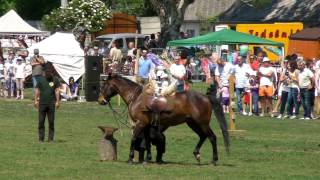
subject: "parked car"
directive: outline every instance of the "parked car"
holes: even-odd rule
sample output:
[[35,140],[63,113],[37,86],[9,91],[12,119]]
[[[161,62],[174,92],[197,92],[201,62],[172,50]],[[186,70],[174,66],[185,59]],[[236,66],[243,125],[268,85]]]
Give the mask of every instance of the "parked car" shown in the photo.
[[98,44],[99,47],[107,46],[108,50],[110,50],[112,42],[116,41],[118,45],[122,52],[124,56],[126,56],[128,51],[128,46],[129,42],[135,42],[135,41],[137,37],[137,47],[139,47],[143,46],[144,42],[145,35],[141,34],[129,33],[121,33],[117,34],[110,34],[98,36],[94,42],[92,43],[94,44]]

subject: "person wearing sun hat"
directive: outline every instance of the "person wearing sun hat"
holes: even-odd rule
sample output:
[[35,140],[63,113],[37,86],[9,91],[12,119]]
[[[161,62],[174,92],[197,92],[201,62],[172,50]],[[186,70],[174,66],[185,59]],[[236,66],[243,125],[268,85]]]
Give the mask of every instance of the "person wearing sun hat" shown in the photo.
[[49,71],[44,71],[43,75],[39,78],[36,87],[34,101],[34,106],[38,109],[39,117],[38,115],[39,120],[38,127],[39,142],[44,142],[45,134],[45,125],[44,127],[46,115],[48,118],[49,129],[48,138],[48,142],[52,142],[54,139],[54,135],[55,129],[54,125],[55,117],[55,111],[60,105],[60,90],[59,92],[60,83],[58,79],[54,77],[52,73]]
[[269,111],[272,112],[272,97],[274,92],[273,83],[273,79],[275,72],[274,68],[271,66],[269,58],[265,57],[264,57],[262,61],[262,64],[260,68],[259,69],[260,82],[259,87],[259,94],[261,105],[262,111],[260,115],[260,116],[264,116],[264,113],[266,109],[267,111],[269,106]]

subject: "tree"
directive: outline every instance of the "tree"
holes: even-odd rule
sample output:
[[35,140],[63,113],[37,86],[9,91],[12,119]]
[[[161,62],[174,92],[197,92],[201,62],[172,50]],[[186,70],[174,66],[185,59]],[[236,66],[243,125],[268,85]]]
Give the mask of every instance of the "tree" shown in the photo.
[[0,10],[0,15],[2,15],[9,11],[9,10],[14,9],[15,9],[15,1],[5,0],[0,0],[0,5],[1,3]]
[[43,16],[44,14],[48,14],[54,9],[59,7],[60,5],[60,1],[54,0],[14,0],[15,2],[15,7],[17,11],[17,13],[25,19],[38,20],[40,20]]
[[105,5],[102,1],[98,0],[71,0],[66,8],[59,8],[54,10],[48,15],[44,16],[43,21],[45,25],[49,30],[54,31],[71,31],[77,27],[82,27],[88,31],[92,33],[102,30],[105,25],[105,21],[111,18],[111,13],[109,9]]
[[166,45],[168,41],[175,39],[178,39],[180,31],[180,28],[184,20],[184,16],[186,8],[195,1],[193,0],[150,0],[150,2],[157,13],[160,19],[161,27],[161,43],[164,47]]

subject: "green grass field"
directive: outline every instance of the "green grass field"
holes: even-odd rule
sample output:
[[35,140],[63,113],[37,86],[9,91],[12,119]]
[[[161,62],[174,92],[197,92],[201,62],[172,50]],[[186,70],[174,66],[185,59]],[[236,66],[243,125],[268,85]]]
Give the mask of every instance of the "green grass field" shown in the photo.
[[[163,159],[169,163],[163,165],[152,164],[144,165],[130,165],[126,163],[128,157],[130,136],[130,130],[122,125],[123,136],[119,131],[114,135],[118,142],[118,162],[99,162],[98,143],[103,135],[97,127],[99,125],[117,126],[110,110],[105,106],[101,106],[95,103],[82,103],[72,102],[62,103],[61,107],[56,114],[56,141],[52,143],[38,143],[37,130],[37,111],[33,108],[31,99],[20,101],[4,99],[0,99],[0,179],[115,179],[253,179],[320,179],[320,121],[282,120],[267,118],[237,116],[237,129],[247,130],[243,132],[232,133],[231,140],[231,154],[227,155],[224,149],[221,134],[215,119],[210,123],[218,137],[219,162],[217,167],[210,164],[211,156],[211,147],[209,141],[206,141],[201,151],[202,159],[201,165],[198,165],[192,154],[198,138],[186,125],[182,125],[170,128],[166,133],[167,139],[167,151]],[[122,111],[124,107],[119,107],[118,112]]]

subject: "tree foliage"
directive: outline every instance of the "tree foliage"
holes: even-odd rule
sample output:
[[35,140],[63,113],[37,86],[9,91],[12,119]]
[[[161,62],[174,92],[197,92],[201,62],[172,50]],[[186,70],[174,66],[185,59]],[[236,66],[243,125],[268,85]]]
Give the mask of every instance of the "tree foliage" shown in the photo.
[[161,35],[162,39],[161,40],[163,45],[165,46],[167,42],[174,39],[178,39],[180,30],[180,28],[184,20],[184,15],[186,10],[188,6],[194,2],[196,1],[194,0],[149,0],[152,5],[152,6],[158,15],[160,19],[161,27]]
[[71,0],[66,8],[58,8],[52,11],[50,14],[43,17],[43,21],[46,27],[51,31],[72,31],[75,27],[80,26],[84,27],[86,29],[90,32],[97,32],[103,29],[105,25],[105,21],[111,17],[111,13],[109,9],[105,5],[102,1],[98,0]]

